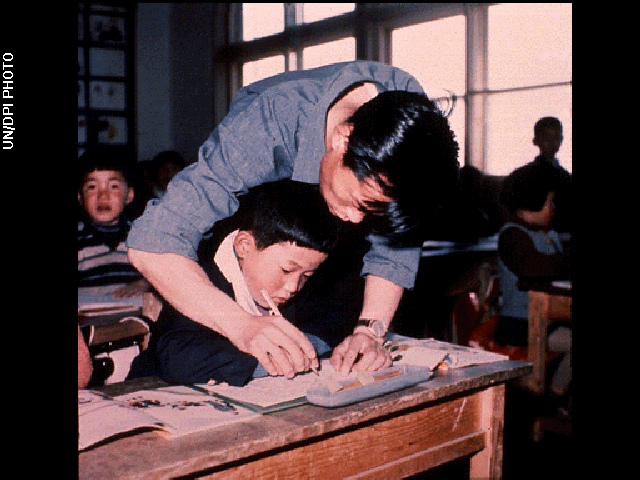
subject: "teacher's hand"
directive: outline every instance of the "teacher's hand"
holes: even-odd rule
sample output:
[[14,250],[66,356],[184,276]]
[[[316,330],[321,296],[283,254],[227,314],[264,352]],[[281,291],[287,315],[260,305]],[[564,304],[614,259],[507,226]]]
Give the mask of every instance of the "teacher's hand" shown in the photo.
[[290,379],[297,373],[307,371],[313,368],[317,368],[319,364],[315,349],[303,333],[284,318],[277,316],[253,316],[242,330],[241,338],[233,342],[238,348],[256,357],[270,375],[283,375]]
[[348,337],[339,345],[335,348],[331,357],[330,362],[336,371],[340,371],[345,374],[349,373],[351,370],[358,371],[373,371],[391,366],[392,362],[389,352],[377,341],[367,334],[361,333],[357,333]]

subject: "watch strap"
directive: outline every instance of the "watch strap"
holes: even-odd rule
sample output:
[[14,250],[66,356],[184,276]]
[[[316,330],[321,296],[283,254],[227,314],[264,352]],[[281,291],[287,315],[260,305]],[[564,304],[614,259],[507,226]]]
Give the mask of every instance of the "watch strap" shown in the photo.
[[[384,340],[384,337],[387,332],[387,328],[385,324],[380,320],[364,318],[359,318],[355,328],[362,327],[366,328],[366,332],[376,339],[379,340]],[[378,330],[378,332],[375,331]]]

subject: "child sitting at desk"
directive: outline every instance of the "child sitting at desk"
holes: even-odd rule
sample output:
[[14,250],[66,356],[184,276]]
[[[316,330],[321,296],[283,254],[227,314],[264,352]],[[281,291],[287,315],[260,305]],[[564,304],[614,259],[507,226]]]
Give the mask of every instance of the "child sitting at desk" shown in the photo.
[[[239,211],[231,219],[238,227],[224,238],[213,254],[202,258],[200,262],[212,283],[232,298],[245,310],[255,315],[273,315],[264,317],[264,322],[275,324],[292,335],[303,335],[286,319],[270,309],[268,297],[277,305],[284,304],[283,315],[288,317],[286,308],[290,300],[327,257],[332,248],[337,244],[340,221],[331,214],[317,186],[288,180],[282,180],[259,185],[241,199]],[[134,360],[128,378],[152,375],[158,375],[168,382],[181,384],[204,383],[213,380],[240,387],[253,377],[267,375],[262,365],[254,356],[241,351],[224,336],[186,317],[165,302],[157,322],[153,327],[149,347]],[[326,353],[330,348],[325,341],[313,335],[307,334],[318,355]],[[261,361],[271,361],[281,375],[286,374],[278,365],[278,359],[270,357]],[[318,360],[305,359],[307,370]],[[268,342],[268,332],[261,339]]]
[[149,283],[129,262],[125,242],[131,225],[124,214],[124,208],[133,201],[134,191],[128,176],[128,169],[121,153],[113,147],[103,147],[98,150],[85,152],[79,159],[78,200],[82,209],[78,227],[78,282],[79,293],[96,293],[105,287],[110,289],[115,297],[126,297],[137,296],[149,290]]
[[[543,167],[530,163],[513,171],[505,180],[500,198],[510,215],[510,221],[506,222],[499,232],[498,251],[499,274],[502,293],[502,303],[497,327],[494,335],[497,343],[503,345],[526,346],[528,342],[528,292],[518,289],[519,279],[546,281],[571,278],[569,256],[564,252],[557,232],[551,228],[554,212],[555,179],[547,174]],[[557,395],[565,394],[571,381],[571,330],[562,323],[551,327],[548,338],[549,350],[566,353],[551,380],[551,392]],[[567,305],[551,303],[551,315],[553,319],[571,320],[571,312],[562,309]]]

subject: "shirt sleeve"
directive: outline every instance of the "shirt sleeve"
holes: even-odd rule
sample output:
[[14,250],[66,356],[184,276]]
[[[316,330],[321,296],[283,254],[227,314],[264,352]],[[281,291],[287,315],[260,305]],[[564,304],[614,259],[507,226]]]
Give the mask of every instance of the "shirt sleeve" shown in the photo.
[[403,288],[409,289],[413,288],[421,256],[421,247],[410,247],[394,248],[389,246],[386,238],[372,234],[367,238],[371,243],[371,247],[364,257],[364,264],[361,274],[366,275],[370,274],[384,278]]
[[199,161],[183,170],[171,180],[163,200],[150,202],[145,211],[134,223],[127,241],[127,247],[154,253],[175,253],[197,261],[197,249],[203,235],[216,222],[233,214],[238,208],[237,195],[244,193],[251,187],[266,182],[291,177],[293,170],[293,159],[279,133],[279,127],[273,116],[274,102],[257,94],[256,99],[243,99],[243,108],[228,116],[212,133],[199,150]]

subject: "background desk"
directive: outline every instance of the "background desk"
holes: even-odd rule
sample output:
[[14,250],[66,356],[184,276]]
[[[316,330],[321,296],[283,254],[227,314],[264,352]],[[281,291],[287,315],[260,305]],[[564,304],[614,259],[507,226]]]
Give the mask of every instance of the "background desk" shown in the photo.
[[[529,363],[506,361],[448,371],[420,385],[348,406],[331,409],[305,405],[265,415],[255,419],[171,440],[161,438],[158,433],[148,432],[124,438],[79,454],[79,478],[164,478],[192,474],[224,478],[272,478],[286,476],[296,478],[343,478],[349,476],[360,478],[396,478],[413,474],[458,458],[473,455],[471,462],[472,478],[500,478],[502,469],[505,382],[530,373],[532,368]],[[145,388],[144,379],[137,382],[105,386],[101,390],[114,395]]]

